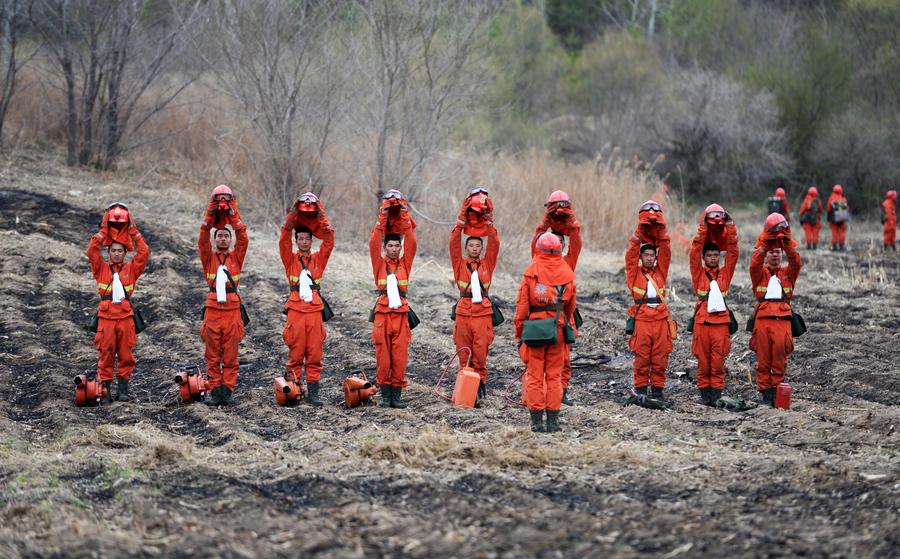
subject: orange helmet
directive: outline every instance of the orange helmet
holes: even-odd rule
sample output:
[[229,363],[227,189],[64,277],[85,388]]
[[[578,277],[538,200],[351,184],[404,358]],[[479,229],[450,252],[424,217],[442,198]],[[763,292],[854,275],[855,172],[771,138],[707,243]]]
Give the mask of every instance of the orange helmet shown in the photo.
[[843,193],[843,189],[841,185],[840,184],[836,184],[833,188],[833,192],[839,195],[842,195]]
[[789,225],[786,219],[782,214],[775,212],[768,216],[765,222],[765,230],[769,232],[778,232],[789,228]]
[[234,194],[230,187],[226,185],[222,184],[214,188],[211,195],[211,201],[218,201],[222,200],[227,201],[234,199]]
[[552,192],[545,203],[545,207],[566,208],[570,207],[570,203],[568,195],[563,191],[557,190]]
[[557,235],[549,231],[547,231],[539,236],[536,242],[537,249],[543,252],[553,254],[561,254],[562,250],[562,245]]
[[648,200],[642,204],[639,210],[639,213],[653,211],[661,214],[662,210],[661,205],[653,200]]
[[484,192],[480,192],[475,194],[470,197],[468,209],[469,209],[478,213],[484,213],[488,211],[488,195]]
[[298,204],[298,209],[301,211],[318,211],[318,197],[314,193],[310,192],[306,192],[298,196],[297,200]]
[[896,190],[889,190],[886,195],[888,199],[895,200],[897,199],[897,194]]
[[708,206],[704,211],[704,221],[711,224],[718,225],[724,225],[725,223],[726,213],[724,209],[721,205],[713,203]]
[[107,207],[107,222],[115,224],[120,223],[127,224],[129,220],[128,215],[128,208],[124,203],[118,202],[114,202]]
[[774,195],[777,197],[785,198],[786,194],[784,188],[778,187],[775,191]]
[[808,190],[808,195],[816,196],[817,198],[818,194],[818,191],[816,187],[814,186],[810,186]]

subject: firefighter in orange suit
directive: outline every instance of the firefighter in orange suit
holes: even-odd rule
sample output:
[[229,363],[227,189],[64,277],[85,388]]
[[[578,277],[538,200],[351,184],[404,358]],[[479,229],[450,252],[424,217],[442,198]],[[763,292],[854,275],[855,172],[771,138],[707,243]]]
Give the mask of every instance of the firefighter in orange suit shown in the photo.
[[818,195],[818,189],[814,186],[810,186],[802,204],[800,208],[800,222],[804,230],[806,245],[806,249],[816,250],[818,242],[819,233],[821,226],[821,215],[823,211],[823,207],[822,202]]
[[[749,270],[754,292],[758,302],[754,311],[754,326],[749,346],[757,355],[757,383],[763,402],[774,406],[776,388],[782,381],[786,370],[788,355],[794,350],[791,323],[792,310],[789,303],[794,292],[794,288],[802,266],[800,254],[796,249],[797,243],[792,239],[787,221],[778,212],[768,216],[751,257]],[[782,266],[782,253],[787,255],[787,266]]]
[[883,232],[883,242],[885,251],[889,250],[896,251],[896,240],[897,218],[896,208],[897,198],[897,192],[894,190],[889,190],[886,194],[886,198],[882,203],[882,221],[884,229]]
[[842,186],[838,184],[833,187],[833,192],[829,197],[826,204],[827,219],[830,225],[832,250],[842,251],[845,250],[846,234],[849,216],[847,199],[843,194],[843,190]]
[[399,191],[390,189],[384,195],[378,220],[371,234],[369,242],[370,256],[378,298],[375,305],[372,337],[376,354],[377,381],[382,391],[381,405],[396,408],[406,408],[406,403],[402,401],[402,389],[407,386],[406,370],[411,332],[408,315],[410,309],[406,300],[410,274],[416,252],[415,222],[409,214],[407,203]]
[[[232,394],[236,387],[238,375],[238,355],[239,345],[244,336],[245,328],[240,297],[237,291],[249,242],[246,226],[241,219],[234,194],[228,186],[220,185],[214,189],[199,232],[198,249],[209,291],[206,301],[200,335],[205,345],[205,356],[210,391],[205,403],[212,406],[236,404]],[[212,231],[212,245],[209,239]]]
[[[98,366],[98,378],[107,390],[106,402],[112,401],[111,383],[118,360],[116,401],[130,401],[129,384],[135,365],[135,360],[132,352],[137,340],[131,299],[138,280],[146,268],[150,252],[147,244],[138,230],[126,204],[115,202],[109,206],[104,214],[99,232],[91,237],[87,250],[92,274],[97,284],[100,301],[97,313],[98,321],[94,344],[99,353]],[[131,262],[125,262],[125,255],[131,247],[137,249]],[[103,259],[101,253],[102,246],[107,246],[108,262]],[[114,238],[123,241],[117,243]]]
[[[532,432],[554,432],[560,429],[558,420],[562,397],[561,377],[565,360],[567,343],[571,343],[576,333],[573,323],[576,298],[575,274],[562,257],[562,246],[557,236],[550,232],[546,232],[537,239],[537,250],[530,266],[526,269],[518,293],[514,325],[515,333],[526,368],[524,379],[525,402],[530,412]],[[554,340],[534,341],[525,336],[526,322],[542,320],[555,319],[556,335]],[[546,428],[543,420],[546,412]]]
[[[472,190],[463,202],[456,224],[450,235],[449,252],[455,280],[460,296],[455,308],[455,322],[453,338],[458,352],[465,347],[471,348],[471,367],[480,375],[481,380],[477,394],[477,403],[486,396],[487,372],[486,362],[488,351],[494,337],[492,317],[493,310],[489,295],[492,276],[498,260],[500,243],[499,235],[493,223],[492,207],[488,205],[487,191],[480,187]],[[485,226],[474,231],[473,235],[467,237],[463,249],[462,238],[474,213]],[[468,356],[460,352],[460,368],[464,367]],[[482,237],[479,233],[484,233],[487,243],[486,251]]]
[[[697,234],[691,244],[689,260],[693,289],[699,300],[695,305],[693,321],[692,353],[698,359],[697,384],[700,393],[700,404],[715,406],[725,387],[725,361],[731,349],[730,314],[725,302],[739,257],[738,236],[734,222],[720,205],[712,204],[706,208],[700,222]],[[724,246],[726,254],[725,265],[720,267],[721,250]]]
[[[324,304],[321,294],[321,281],[334,246],[334,231],[324,211],[323,205],[315,194],[308,192],[299,196],[290,209],[281,230],[279,241],[279,252],[290,287],[290,295],[283,309],[287,317],[283,333],[283,339],[289,350],[288,369],[291,378],[299,383],[303,377],[304,367],[306,372],[307,402],[316,407],[323,405],[318,396],[322,369],[323,346],[326,336],[322,313]],[[319,250],[312,252],[313,236],[322,240]],[[293,251],[292,237],[296,243],[298,251]]]
[[[544,217],[537,229],[533,238],[531,251],[533,257],[536,252],[536,242],[540,235],[549,230],[557,235],[563,245],[563,258],[574,272],[576,268],[582,245],[581,225],[576,216],[568,195],[564,191],[558,190],[550,194],[546,203]],[[568,406],[574,405],[574,400],[569,397],[568,390],[571,379],[572,370],[571,365],[571,345],[566,345],[566,356],[562,376],[562,384],[563,390],[562,403]],[[567,247],[566,236],[569,241]]]
[[775,190],[773,198],[780,200],[780,212],[790,223],[790,211],[786,193],[785,189],[783,187],[779,187]]
[[628,313],[634,320],[634,330],[629,341],[629,347],[634,353],[634,389],[639,394],[647,394],[649,385],[651,399],[663,399],[669,355],[673,348],[669,325],[669,311],[665,301],[666,284],[671,256],[670,240],[660,204],[650,199],[639,208],[639,223],[626,251],[626,279],[628,288],[633,298],[633,304]]

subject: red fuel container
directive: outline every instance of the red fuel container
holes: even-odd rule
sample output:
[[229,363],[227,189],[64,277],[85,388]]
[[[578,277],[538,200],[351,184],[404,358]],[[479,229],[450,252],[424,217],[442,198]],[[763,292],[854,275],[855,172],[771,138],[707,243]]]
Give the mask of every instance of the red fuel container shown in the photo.
[[776,387],[775,407],[781,409],[790,409],[792,389],[790,385],[786,383],[781,383]]
[[463,367],[458,373],[454,389],[453,400],[453,404],[460,407],[465,407],[474,408],[477,397],[477,392],[480,385],[481,378],[479,374],[469,367]]

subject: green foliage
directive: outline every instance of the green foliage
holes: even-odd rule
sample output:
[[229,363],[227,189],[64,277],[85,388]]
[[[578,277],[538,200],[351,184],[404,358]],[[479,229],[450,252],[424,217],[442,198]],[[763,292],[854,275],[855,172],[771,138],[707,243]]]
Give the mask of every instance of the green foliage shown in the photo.
[[736,0],[684,0],[671,3],[670,8],[661,15],[663,27],[675,41],[676,55],[684,64],[695,65],[708,69],[727,70],[745,61],[747,55],[753,44],[753,38],[746,9]]
[[579,50],[592,39],[602,25],[603,11],[601,0],[546,0],[545,8],[546,14],[546,20],[549,27],[560,39],[566,47],[572,51]]

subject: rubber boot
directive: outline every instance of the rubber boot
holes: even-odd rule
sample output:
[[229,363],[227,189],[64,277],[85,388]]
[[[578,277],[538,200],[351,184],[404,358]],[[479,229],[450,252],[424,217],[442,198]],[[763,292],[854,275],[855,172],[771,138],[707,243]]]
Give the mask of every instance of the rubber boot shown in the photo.
[[568,388],[564,388],[566,389],[563,389],[563,393],[561,403],[568,406],[573,406],[574,404],[574,400],[570,399],[567,394]]
[[709,406],[711,405],[710,400],[710,388],[700,388],[700,398],[698,401],[699,404]]
[[117,378],[117,392],[116,401],[130,401],[129,390],[129,381],[122,378]]
[[398,409],[405,409],[407,406],[407,404],[401,400],[402,392],[402,388],[398,387],[393,387],[390,402],[390,407]]
[[812,246],[812,248],[813,250],[817,250],[817,243],[814,243]]
[[111,386],[111,381],[102,381],[101,383],[102,387],[106,388],[107,393],[106,397],[101,399],[101,403],[113,403],[113,398]]
[[393,391],[393,387],[388,385],[381,386],[382,396],[380,405],[384,407],[390,407],[392,398]]
[[663,391],[664,389],[660,387],[651,387],[651,398],[658,400],[664,400]]
[[318,399],[319,389],[320,386],[318,382],[313,383],[307,382],[307,389],[308,391],[307,396],[307,400],[309,404],[315,407],[319,407],[324,404]]
[[832,243],[831,249],[832,251],[836,251],[837,249],[837,245],[833,244]]
[[543,410],[530,410],[531,426],[532,432],[545,432],[545,429],[543,421]]
[[221,392],[222,387],[221,385],[214,388],[208,393],[204,403],[209,406],[219,406],[223,404]]
[[719,399],[721,398],[723,390],[713,388],[709,388],[709,399],[710,401],[708,405],[712,407],[715,407]]
[[638,394],[645,395],[648,393],[648,386],[644,386],[642,387],[635,388],[635,392]]
[[774,408],[775,404],[776,388],[770,388],[766,390],[766,401],[770,406]]
[[221,385],[220,396],[223,405],[236,405],[238,402],[234,399],[232,390],[225,385]]
[[560,431],[560,427],[558,421],[559,414],[559,410],[546,410],[547,417],[546,428],[546,432],[556,432]]
[[482,400],[486,398],[486,386],[484,381],[480,381],[479,387],[477,391],[475,407],[480,407]]

